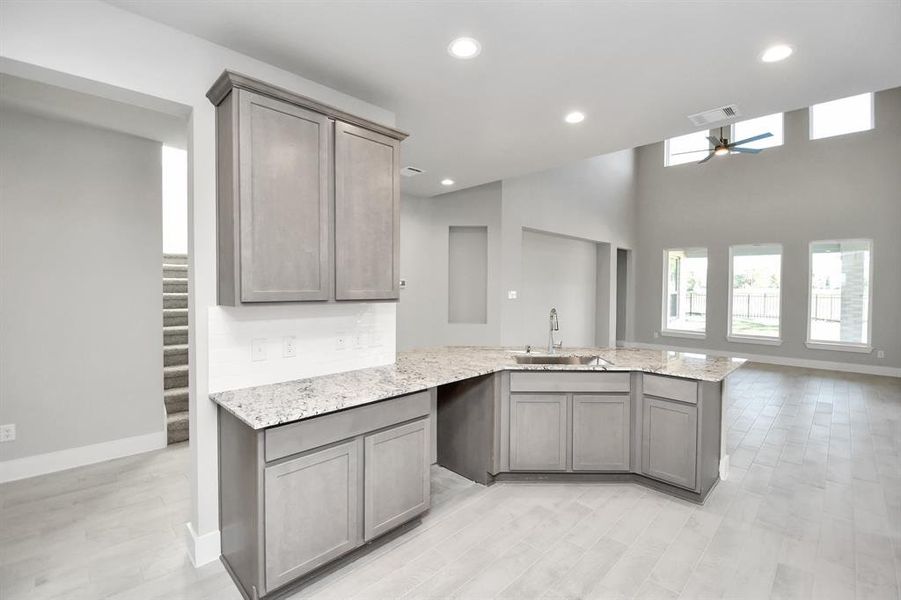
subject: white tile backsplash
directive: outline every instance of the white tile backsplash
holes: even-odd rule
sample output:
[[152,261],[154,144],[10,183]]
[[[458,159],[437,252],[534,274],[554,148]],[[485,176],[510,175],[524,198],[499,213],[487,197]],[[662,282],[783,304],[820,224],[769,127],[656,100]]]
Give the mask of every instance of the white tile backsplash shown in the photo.
[[[334,303],[239,307],[211,307],[208,314],[210,363],[209,384],[210,393],[388,364],[395,361],[396,303]],[[264,340],[266,360],[252,360],[253,340]],[[284,357],[284,339],[287,335],[295,337],[296,357]]]

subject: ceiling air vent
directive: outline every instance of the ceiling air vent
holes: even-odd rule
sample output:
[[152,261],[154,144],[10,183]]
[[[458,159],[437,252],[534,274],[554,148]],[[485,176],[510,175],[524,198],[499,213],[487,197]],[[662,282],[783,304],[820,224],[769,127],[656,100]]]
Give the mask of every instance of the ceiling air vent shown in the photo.
[[413,177],[421,174],[425,172],[424,170],[411,166],[407,166],[400,169],[400,174],[405,177]]
[[689,120],[696,126],[706,126],[728,120],[737,117],[741,114],[736,105],[732,104],[726,106],[704,111],[688,116]]

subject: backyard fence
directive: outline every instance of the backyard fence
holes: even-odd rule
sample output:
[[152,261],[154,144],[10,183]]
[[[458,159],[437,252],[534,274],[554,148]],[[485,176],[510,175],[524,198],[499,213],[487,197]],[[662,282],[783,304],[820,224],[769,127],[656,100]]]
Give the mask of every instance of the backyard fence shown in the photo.
[[[778,293],[769,294],[765,293],[755,294],[750,293],[746,294],[738,293],[733,296],[732,311],[734,317],[752,319],[778,319],[780,315],[780,297]],[[813,320],[839,322],[841,313],[841,295],[834,293],[815,293],[813,297],[812,314]],[[690,293],[685,296],[688,307],[687,314],[693,316],[702,316],[706,314],[706,294]]]

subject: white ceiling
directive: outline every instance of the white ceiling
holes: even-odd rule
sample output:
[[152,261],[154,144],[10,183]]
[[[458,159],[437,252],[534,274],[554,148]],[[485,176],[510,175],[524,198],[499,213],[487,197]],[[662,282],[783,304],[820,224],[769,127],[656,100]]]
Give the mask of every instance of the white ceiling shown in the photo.
[[[901,85],[901,1],[816,1],[804,2],[750,1],[551,2],[547,1],[306,1],[108,0],[118,6],[252,56],[396,112],[398,127],[412,133],[403,146],[404,162],[427,170],[426,174],[404,181],[405,191],[422,196],[450,191],[438,183],[444,177],[455,179],[457,189],[538,170],[606,152],[638,146],[692,130],[687,114],[734,102],[747,117],[800,108],[819,101]],[[477,59],[461,61],[448,56],[446,49],[451,39],[464,35],[479,39],[483,51]],[[764,48],[780,41],[796,46],[796,54],[784,63],[764,64],[757,59]],[[563,115],[574,108],[588,115],[580,125],[565,125]]]

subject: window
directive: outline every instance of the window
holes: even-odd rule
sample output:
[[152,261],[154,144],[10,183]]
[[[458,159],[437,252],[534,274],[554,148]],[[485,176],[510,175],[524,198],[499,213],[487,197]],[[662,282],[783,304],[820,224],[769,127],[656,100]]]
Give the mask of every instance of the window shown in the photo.
[[741,145],[742,148],[762,149],[780,146],[784,144],[783,123],[783,113],[777,113],[735,123],[732,127],[732,137],[730,141],[739,141],[753,137],[766,132],[773,133],[772,137]]
[[810,246],[810,269],[808,335],[808,347],[870,352],[870,318],[871,306],[872,242],[868,240],[814,241]]
[[729,318],[727,338],[731,341],[753,342],[773,344],[780,344],[781,286],[782,247],[777,244],[760,244],[754,245],[734,246],[730,248],[730,274],[731,288],[729,300]]
[[707,156],[709,152],[710,144],[707,138],[709,134],[709,130],[704,130],[698,132],[667,139],[665,142],[665,166],[672,166],[699,161]]
[[849,133],[869,130],[874,127],[873,104],[873,93],[866,93],[811,106],[809,111],[810,119],[810,139],[820,139]]
[[704,337],[706,324],[707,248],[673,249],[664,251],[664,292],[662,328],[663,332],[671,335],[693,337]]

